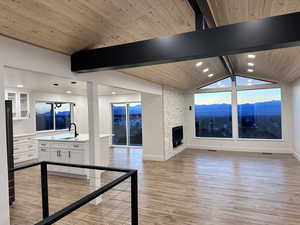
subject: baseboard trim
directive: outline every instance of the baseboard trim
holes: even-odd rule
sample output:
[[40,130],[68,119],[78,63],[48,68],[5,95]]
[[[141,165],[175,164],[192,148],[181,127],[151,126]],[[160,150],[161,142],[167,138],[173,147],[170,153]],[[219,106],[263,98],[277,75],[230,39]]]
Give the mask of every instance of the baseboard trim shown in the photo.
[[172,152],[168,152],[168,154],[166,154],[166,160],[169,160],[170,159],[179,153],[183,151],[187,148],[186,145],[182,145],[180,146],[179,146],[175,148],[172,149]]
[[154,155],[148,154],[144,154],[143,156],[143,160],[156,161],[165,161],[164,156],[160,155]]
[[263,153],[261,152],[270,153],[286,153],[291,154],[294,152],[293,149],[289,148],[259,148],[241,147],[228,147],[220,146],[202,145],[187,145],[186,148],[193,149],[209,150],[226,151],[248,152],[250,152]]
[[300,154],[294,151],[293,150],[293,154],[295,158],[299,161],[300,161]]

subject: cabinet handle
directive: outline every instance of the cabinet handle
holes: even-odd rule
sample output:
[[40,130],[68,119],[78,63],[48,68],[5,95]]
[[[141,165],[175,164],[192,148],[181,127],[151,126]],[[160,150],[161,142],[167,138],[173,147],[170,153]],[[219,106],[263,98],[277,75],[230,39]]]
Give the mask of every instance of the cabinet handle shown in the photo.
[[69,158],[71,158],[71,152],[69,150]]

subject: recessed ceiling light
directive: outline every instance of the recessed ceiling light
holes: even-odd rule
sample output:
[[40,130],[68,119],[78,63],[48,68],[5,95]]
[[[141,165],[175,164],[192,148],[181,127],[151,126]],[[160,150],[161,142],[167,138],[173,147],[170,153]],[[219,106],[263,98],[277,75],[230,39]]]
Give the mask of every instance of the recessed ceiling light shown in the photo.
[[249,53],[248,58],[254,59],[256,56],[257,55],[251,54],[250,55]]
[[254,70],[253,69],[249,69],[246,71],[250,72],[254,72]]
[[68,94],[71,94],[73,92],[69,90],[65,92]]
[[203,72],[208,72],[209,70],[209,68],[205,68],[204,70],[203,68]]
[[214,76],[215,75],[212,73],[207,76],[210,78]]
[[115,95],[117,93],[113,91],[112,94],[113,95]]
[[203,63],[204,62],[198,62],[197,64],[196,62],[196,67],[200,67]]
[[254,63],[250,62],[248,62],[248,66],[254,66]]
[[18,84],[17,87],[19,88],[23,88],[25,86],[21,84]]

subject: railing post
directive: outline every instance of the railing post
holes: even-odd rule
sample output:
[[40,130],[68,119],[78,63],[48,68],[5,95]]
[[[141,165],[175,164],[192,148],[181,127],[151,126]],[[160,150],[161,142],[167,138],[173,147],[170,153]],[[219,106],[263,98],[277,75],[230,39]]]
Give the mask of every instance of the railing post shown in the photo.
[[49,217],[49,210],[48,193],[48,181],[47,168],[47,164],[46,162],[42,162],[41,165],[41,183],[42,201],[43,217],[44,219],[48,217]]
[[131,178],[131,213],[132,225],[138,225],[138,174],[136,170],[132,175]]

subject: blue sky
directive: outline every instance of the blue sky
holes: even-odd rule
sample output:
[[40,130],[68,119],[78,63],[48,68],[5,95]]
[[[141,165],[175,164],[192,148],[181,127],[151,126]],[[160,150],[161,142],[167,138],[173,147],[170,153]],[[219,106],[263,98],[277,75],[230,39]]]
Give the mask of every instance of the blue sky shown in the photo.
[[[281,92],[279,88],[276,88],[272,89],[262,89],[254,90],[238,91],[238,104],[252,103],[261,102],[266,102],[274,100],[281,100]],[[221,104],[231,104],[231,92],[217,92],[215,93],[206,93],[196,94],[195,97],[195,104],[200,105]]]

